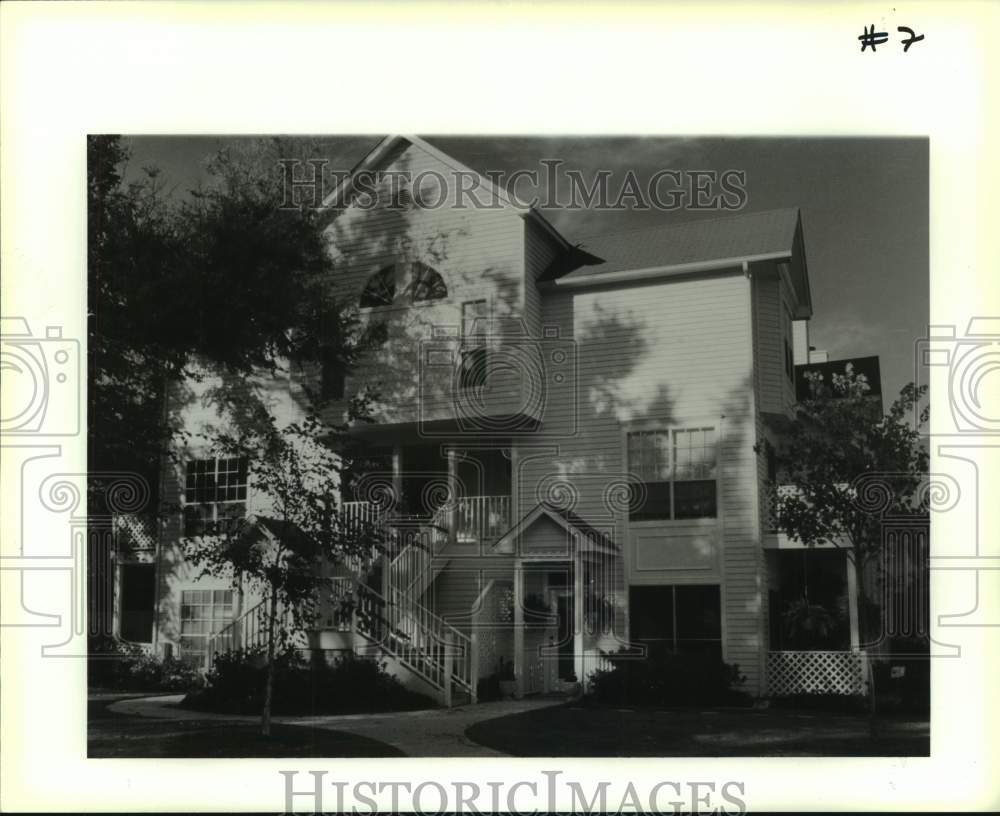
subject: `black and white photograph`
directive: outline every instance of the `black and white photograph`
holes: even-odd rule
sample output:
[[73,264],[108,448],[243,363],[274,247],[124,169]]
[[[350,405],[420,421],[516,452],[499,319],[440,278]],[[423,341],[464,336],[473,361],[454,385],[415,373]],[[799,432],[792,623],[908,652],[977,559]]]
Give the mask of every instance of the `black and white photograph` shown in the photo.
[[997,481],[1000,449],[1000,245],[997,241],[999,11],[988,3],[640,2],[217,2],[0,2],[0,810],[6,813],[510,813],[991,812],[1000,809]]
[[928,756],[929,658],[927,393],[912,353],[928,318],[928,141],[921,139],[346,137],[92,137],[88,138],[90,513],[103,503],[111,520],[108,552],[90,551],[91,589],[107,603],[91,607],[89,756]]

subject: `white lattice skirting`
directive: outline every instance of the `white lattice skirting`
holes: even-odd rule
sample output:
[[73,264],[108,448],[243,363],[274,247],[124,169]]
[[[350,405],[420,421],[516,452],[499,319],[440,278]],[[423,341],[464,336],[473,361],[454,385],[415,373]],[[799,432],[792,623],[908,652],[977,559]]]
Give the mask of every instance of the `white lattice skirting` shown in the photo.
[[865,694],[866,656],[859,652],[811,651],[782,651],[768,653],[767,660],[768,693],[772,696],[782,696],[798,694]]

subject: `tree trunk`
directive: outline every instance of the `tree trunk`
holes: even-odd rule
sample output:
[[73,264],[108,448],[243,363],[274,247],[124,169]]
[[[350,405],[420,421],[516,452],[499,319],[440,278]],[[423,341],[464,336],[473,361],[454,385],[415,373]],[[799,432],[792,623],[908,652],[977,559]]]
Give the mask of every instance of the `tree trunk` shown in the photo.
[[272,587],[270,602],[268,629],[267,666],[265,696],[261,727],[263,736],[269,737],[271,732],[271,713],[273,690],[274,674],[275,633],[277,605],[277,589]]

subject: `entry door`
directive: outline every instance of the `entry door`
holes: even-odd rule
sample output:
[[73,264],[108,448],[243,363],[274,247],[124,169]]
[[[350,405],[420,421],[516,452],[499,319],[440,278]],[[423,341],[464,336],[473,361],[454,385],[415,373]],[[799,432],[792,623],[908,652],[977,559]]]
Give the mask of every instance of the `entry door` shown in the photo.
[[151,565],[127,565],[122,567],[122,578],[120,635],[123,640],[139,643],[151,643],[152,637],[155,597],[155,567]]

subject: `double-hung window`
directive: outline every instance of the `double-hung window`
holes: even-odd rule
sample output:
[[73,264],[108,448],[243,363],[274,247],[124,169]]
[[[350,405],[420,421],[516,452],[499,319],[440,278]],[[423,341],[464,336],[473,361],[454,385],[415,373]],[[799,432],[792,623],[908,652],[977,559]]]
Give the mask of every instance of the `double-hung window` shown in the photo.
[[245,516],[246,508],[248,469],[247,459],[242,457],[230,457],[196,460],[187,462],[184,496],[184,536],[191,536],[220,534],[231,530],[237,521]]
[[635,484],[629,516],[632,521],[713,518],[717,516],[717,454],[716,435],[713,428],[683,428],[680,429],[629,432],[627,440],[629,471]]

